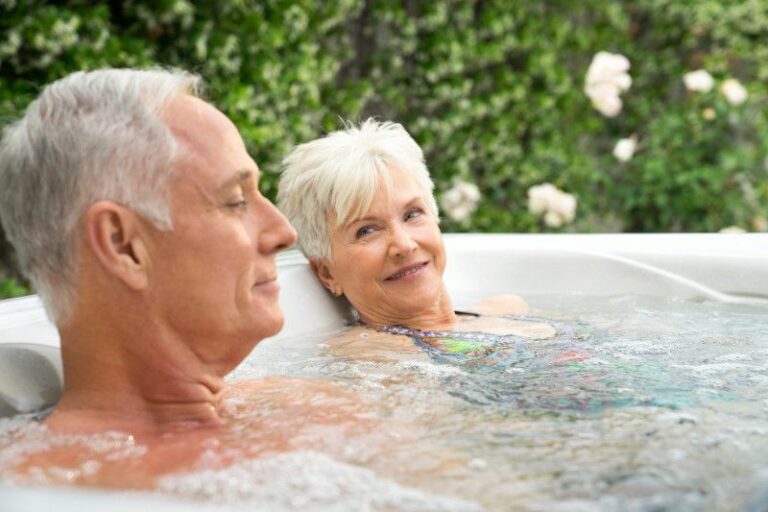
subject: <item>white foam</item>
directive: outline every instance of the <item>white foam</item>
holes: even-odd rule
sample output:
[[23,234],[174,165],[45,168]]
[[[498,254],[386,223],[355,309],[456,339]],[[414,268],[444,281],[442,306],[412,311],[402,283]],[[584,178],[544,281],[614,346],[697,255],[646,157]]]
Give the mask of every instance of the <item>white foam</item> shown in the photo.
[[732,353],[730,354],[723,355],[715,358],[714,361],[719,362],[747,361],[753,361],[754,359],[753,357],[747,354],[739,353]]
[[697,417],[692,414],[680,412],[670,412],[661,414],[657,417],[657,421],[667,423],[679,424],[681,425],[688,424],[695,425],[699,421]]
[[274,511],[321,510],[331,512],[359,511],[385,509],[406,512],[453,511],[457,512],[482,510],[481,506],[453,498],[434,495],[400,485],[390,480],[378,476],[371,470],[336,461],[325,455],[316,452],[301,451],[285,453],[266,458],[243,461],[223,470],[197,472],[183,475],[163,477],[157,485],[161,491],[186,497],[192,497],[230,504],[246,504],[260,509]]
[[27,475],[16,475],[11,469],[24,460],[28,455],[62,447],[79,447],[96,455],[103,455],[106,460],[114,461],[143,456],[147,451],[147,446],[136,444],[133,436],[122,432],[110,431],[97,434],[65,434],[55,433],[43,424],[26,418],[14,418],[0,421],[0,471],[4,470],[4,483],[36,483],[40,484],[70,482],[84,476],[95,475],[102,465],[94,460],[87,460],[75,467],[62,468],[54,466],[45,469],[31,468]]
[[741,370],[748,370],[753,371],[762,369],[760,366],[730,362],[720,362],[722,363],[717,363],[698,365],[672,365],[673,367],[691,370],[693,372],[697,374],[706,376],[728,374],[734,371]]
[[415,361],[404,361],[395,365],[400,369],[414,371],[426,376],[436,378],[447,376],[462,376],[467,374],[460,368],[455,366],[436,364],[431,362]]

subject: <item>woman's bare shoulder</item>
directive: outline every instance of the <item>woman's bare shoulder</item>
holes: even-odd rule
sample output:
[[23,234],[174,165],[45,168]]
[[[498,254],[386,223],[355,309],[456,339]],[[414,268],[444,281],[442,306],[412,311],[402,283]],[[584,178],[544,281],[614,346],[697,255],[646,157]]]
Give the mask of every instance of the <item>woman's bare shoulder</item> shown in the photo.
[[339,356],[360,360],[385,361],[399,360],[405,358],[412,358],[415,354],[423,352],[415,346],[409,337],[380,332],[366,326],[353,326],[338,334],[327,342],[332,353]]
[[521,315],[529,313],[530,309],[527,303],[522,297],[512,294],[502,294],[486,298],[474,304],[468,310],[487,315]]

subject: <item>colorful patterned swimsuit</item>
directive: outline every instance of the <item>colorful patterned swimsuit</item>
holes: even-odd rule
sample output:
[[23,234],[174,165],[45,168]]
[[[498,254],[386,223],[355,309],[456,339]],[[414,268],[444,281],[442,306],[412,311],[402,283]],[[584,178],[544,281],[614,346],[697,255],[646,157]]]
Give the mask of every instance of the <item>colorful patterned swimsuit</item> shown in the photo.
[[537,317],[504,315],[500,318],[549,323],[558,333],[552,338],[538,340],[515,335],[499,335],[481,332],[449,331],[424,331],[401,326],[383,326],[375,328],[380,332],[410,337],[415,345],[424,349],[435,362],[460,368],[463,372],[446,375],[445,386],[449,393],[473,403],[513,403],[518,409],[579,410],[599,411],[607,407],[640,406],[657,406],[675,409],[695,403],[689,383],[675,381],[661,361],[647,360],[630,362],[611,359],[602,354],[598,357],[592,347],[585,342],[592,337],[591,327],[577,321],[559,321]]
[[[544,322],[553,325],[557,331],[557,344],[559,351],[546,354],[545,361],[541,359],[545,351],[541,347],[553,344],[548,340],[538,340],[512,334],[500,335],[476,331],[424,331],[401,326],[377,326],[377,331],[391,334],[409,336],[416,346],[424,349],[434,360],[457,365],[477,372],[486,369],[496,372],[499,368],[506,369],[517,367],[522,364],[529,365],[559,364],[577,361],[591,356],[578,342],[579,335],[575,333],[574,325],[537,317],[517,315],[502,315],[499,317],[517,321]],[[457,312],[457,314],[480,317],[479,313]]]

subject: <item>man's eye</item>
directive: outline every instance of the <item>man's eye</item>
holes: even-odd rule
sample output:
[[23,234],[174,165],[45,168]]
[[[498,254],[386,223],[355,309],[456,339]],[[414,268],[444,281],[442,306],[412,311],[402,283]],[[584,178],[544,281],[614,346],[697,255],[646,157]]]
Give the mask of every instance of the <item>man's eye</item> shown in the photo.
[[237,198],[225,204],[225,208],[226,207],[230,209],[245,209],[247,205],[247,201],[243,198]]
[[362,238],[370,234],[375,230],[372,226],[366,226],[357,230],[355,234],[355,238],[358,239]]

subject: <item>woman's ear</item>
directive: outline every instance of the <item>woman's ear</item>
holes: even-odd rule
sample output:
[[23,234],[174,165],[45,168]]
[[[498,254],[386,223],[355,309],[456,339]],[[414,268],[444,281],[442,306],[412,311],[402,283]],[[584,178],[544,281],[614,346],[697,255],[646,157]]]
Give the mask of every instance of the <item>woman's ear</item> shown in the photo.
[[309,259],[310,266],[324,286],[335,296],[340,296],[343,294],[343,290],[340,284],[336,281],[330,268],[326,261],[324,259],[316,258]]
[[132,289],[141,289],[146,287],[148,282],[147,270],[149,262],[141,222],[136,213],[111,201],[104,200],[94,203],[86,212],[84,219],[86,243],[101,265],[106,272],[119,279]]

